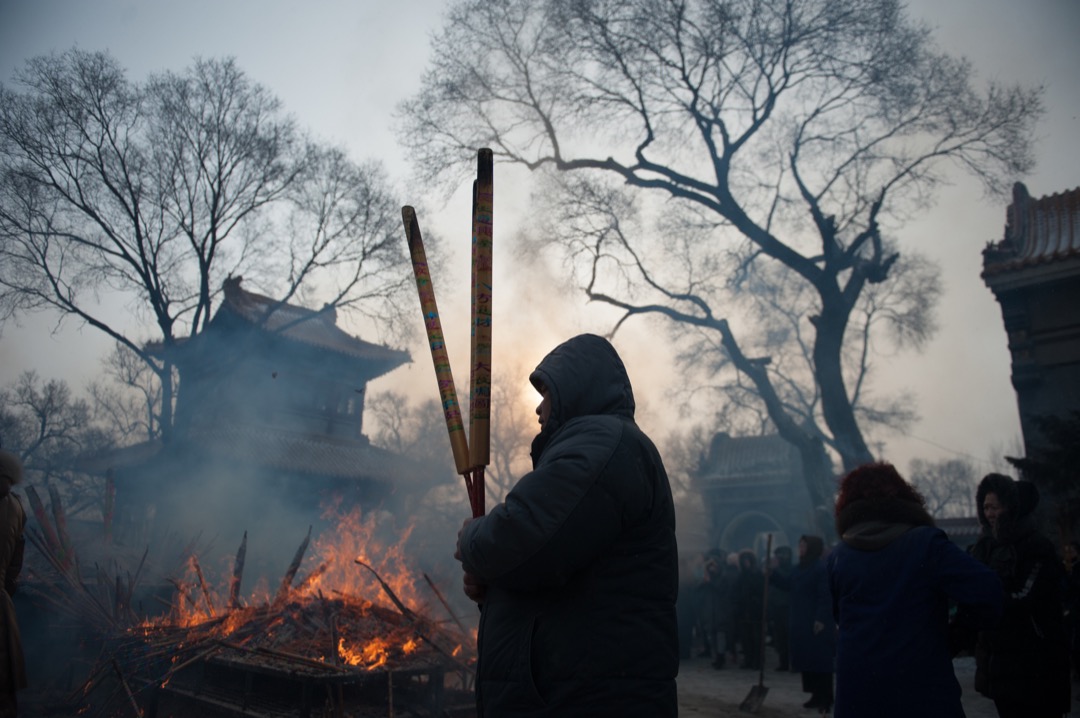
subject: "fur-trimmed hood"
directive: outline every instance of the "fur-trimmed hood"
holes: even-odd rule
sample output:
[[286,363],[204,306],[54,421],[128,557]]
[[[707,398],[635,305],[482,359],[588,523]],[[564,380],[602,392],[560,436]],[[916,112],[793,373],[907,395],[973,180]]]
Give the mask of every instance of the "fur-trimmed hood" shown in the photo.
[[836,517],[837,532],[845,543],[855,549],[866,551],[875,551],[883,548],[911,529],[917,526],[934,526],[933,520],[921,504],[894,498],[856,500],[846,506]]
[[984,534],[991,535],[992,531],[984,512],[983,505],[986,496],[992,492],[1006,510],[999,521],[999,536],[1009,536],[1020,525],[1026,522],[1038,505],[1040,498],[1038,488],[1030,481],[1018,481],[1002,474],[992,473],[987,475],[980,481],[976,495],[976,505],[978,518]]

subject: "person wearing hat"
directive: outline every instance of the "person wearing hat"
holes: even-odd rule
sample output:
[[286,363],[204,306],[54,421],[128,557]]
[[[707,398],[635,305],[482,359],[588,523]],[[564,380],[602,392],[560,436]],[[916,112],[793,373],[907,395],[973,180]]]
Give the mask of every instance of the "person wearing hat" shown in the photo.
[[19,499],[12,491],[12,487],[22,480],[22,467],[19,458],[11,452],[0,450],[0,574],[3,578],[4,590],[0,592],[0,718],[9,718],[17,715],[16,691],[27,686],[24,657],[19,629],[12,597],[16,589],[18,576],[22,566],[25,541],[24,534],[26,515]]
[[1003,583],[1005,604],[1001,622],[995,627],[980,631],[977,638],[975,687],[977,691],[993,700],[1001,718],[1039,718],[1062,715],[1070,711],[1070,687],[1068,653],[1063,626],[1061,580],[1063,570],[1052,542],[1039,533],[1031,517],[1040,499],[1036,486],[1028,481],[1017,481],[1003,474],[990,473],[981,480],[976,493],[976,508],[983,532],[971,551],[974,557],[994,570]]

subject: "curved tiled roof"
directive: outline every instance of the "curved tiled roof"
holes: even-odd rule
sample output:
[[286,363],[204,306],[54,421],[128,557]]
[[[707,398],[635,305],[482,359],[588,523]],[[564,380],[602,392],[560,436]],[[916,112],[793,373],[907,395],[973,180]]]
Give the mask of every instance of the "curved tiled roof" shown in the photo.
[[988,245],[984,251],[984,277],[1010,271],[1080,256],[1080,188],[1033,199],[1022,183],[1015,183],[1013,191],[1013,203],[1008,207],[1004,239]]
[[699,468],[698,475],[702,480],[727,482],[752,480],[759,481],[788,481],[792,472],[801,473],[801,464],[797,449],[778,435],[739,437],[732,437],[723,432],[713,437],[708,456]]
[[231,277],[224,282],[224,300],[217,312],[226,311],[253,325],[271,332],[277,332],[289,339],[358,358],[390,363],[396,366],[411,360],[407,352],[367,342],[345,332],[336,325],[336,312],[332,306],[321,310],[313,310],[277,301],[265,296],[243,290],[240,286],[242,277]]

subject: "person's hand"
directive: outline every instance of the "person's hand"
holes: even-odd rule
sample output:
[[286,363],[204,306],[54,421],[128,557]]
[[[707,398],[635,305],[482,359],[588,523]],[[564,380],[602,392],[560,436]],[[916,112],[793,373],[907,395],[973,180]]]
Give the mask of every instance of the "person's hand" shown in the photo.
[[814,635],[821,633],[824,629],[824,624],[820,621],[814,621],[813,626],[813,631]]
[[[466,570],[465,569],[463,585],[464,592],[468,598],[479,604],[482,603],[486,595],[487,585],[481,581],[478,577]],[[461,543],[465,529],[474,519],[465,519],[458,533],[458,537],[456,549],[454,555],[455,559],[462,561]]]
[[479,604],[483,603],[486,596],[487,585],[473,574],[465,570],[463,585],[466,596],[473,601]]
[[465,519],[461,527],[458,532],[454,558],[459,561],[462,561],[461,545],[463,533],[465,529],[474,519],[470,518],[469,519]]

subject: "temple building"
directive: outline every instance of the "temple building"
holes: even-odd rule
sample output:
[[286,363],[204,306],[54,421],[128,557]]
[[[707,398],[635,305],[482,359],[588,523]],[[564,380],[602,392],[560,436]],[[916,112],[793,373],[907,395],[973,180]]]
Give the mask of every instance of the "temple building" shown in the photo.
[[179,378],[173,435],[169,442],[146,442],[85,460],[84,469],[97,473],[112,472],[116,485],[116,529],[133,528],[203,500],[204,511],[243,520],[254,514],[269,519],[279,507],[318,514],[319,506],[330,499],[396,511],[406,508],[409,499],[425,492],[440,472],[371,445],[362,425],[367,384],[411,360],[407,352],[369,343],[338,328],[334,309],[309,310],[244,290],[238,277],[225,280],[222,303],[203,331],[167,350],[159,345],[148,348],[173,362]]
[[1023,184],[1017,183],[1014,188],[1014,201],[1008,208],[1004,239],[987,246],[983,253],[983,279],[1000,304],[1012,360],[1012,384],[1016,390],[1025,447],[1029,454],[1040,442],[1039,434],[1031,420],[1045,414],[1063,415],[1080,409],[1080,246],[1080,188],[1036,199],[1031,198]]
[[[1016,393],[1026,458],[1039,460],[1049,452],[1061,452],[1069,447],[1054,446],[1045,433],[1046,419],[1080,423],[1080,249],[1080,188],[1034,199],[1022,183],[1014,185],[1012,204],[1008,207],[1004,238],[984,248],[982,277],[1000,305],[1011,358],[1011,381]],[[1071,467],[1067,493],[1076,494],[1075,467]],[[1065,508],[1063,487],[1059,484],[1054,491],[1060,507]],[[1071,509],[1076,522],[1078,505]]]
[[693,478],[704,499],[709,547],[718,547],[730,552],[752,547],[760,554],[764,553],[767,535],[773,534],[772,547],[785,545],[794,546],[802,534],[818,534],[810,496],[803,477],[801,460],[797,448],[777,435],[742,437],[732,437],[725,433],[717,433]]

